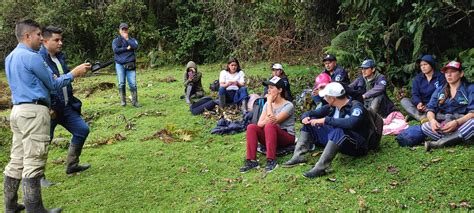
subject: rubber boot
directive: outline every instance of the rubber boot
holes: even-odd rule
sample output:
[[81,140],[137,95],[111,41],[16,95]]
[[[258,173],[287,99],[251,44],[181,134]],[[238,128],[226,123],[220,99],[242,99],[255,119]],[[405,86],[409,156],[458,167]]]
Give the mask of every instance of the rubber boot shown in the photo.
[[333,142],[329,140],[320,158],[313,168],[307,172],[306,171],[303,175],[308,178],[313,178],[321,176],[326,175],[326,171],[330,166],[332,161],[338,152],[339,146]]
[[191,94],[193,86],[192,85],[188,85],[186,88],[186,91],[185,100],[188,105],[191,105]]
[[247,112],[247,99],[243,99],[241,103],[241,109],[243,114],[245,115]]
[[132,105],[135,107],[141,107],[141,106],[138,102],[137,91],[135,90],[136,91],[131,91],[132,99]]
[[36,177],[34,178],[24,178],[22,182],[23,193],[23,197],[26,209],[26,212],[31,213],[29,212],[34,213],[61,212],[62,209],[59,208],[48,210],[44,207],[42,200],[40,181],[40,177]]
[[224,108],[226,105],[226,96],[224,95],[219,95],[219,106],[221,109],[225,109]]
[[125,86],[121,86],[119,89],[119,92],[121,100],[121,106],[126,106],[126,90]]
[[25,209],[25,207],[23,204],[19,204],[17,203],[18,199],[18,191],[21,180],[9,177],[9,176],[4,175],[4,196],[5,212],[8,213],[14,213],[19,212]]
[[48,180],[47,180],[45,175],[43,175],[40,180],[41,186],[41,187],[46,188],[54,185],[56,184],[52,182]]
[[306,163],[308,161],[304,158],[303,154],[309,151],[311,145],[313,141],[312,137],[310,133],[305,131],[300,131],[300,135],[296,143],[295,149],[292,158],[286,162],[282,164],[282,167],[287,168],[293,167],[297,165],[302,163]]
[[81,172],[90,168],[92,166],[89,164],[79,165],[79,158],[81,154],[82,150],[82,146],[80,145],[70,144],[68,151],[68,154],[66,162],[67,167],[66,170],[66,174],[70,174],[74,173]]
[[425,149],[426,151],[430,151],[431,149],[438,148],[446,146],[451,146],[459,144],[463,142],[464,141],[462,136],[460,132],[458,131],[456,131],[451,134],[447,135],[446,135],[438,140],[436,141],[426,141],[425,144]]

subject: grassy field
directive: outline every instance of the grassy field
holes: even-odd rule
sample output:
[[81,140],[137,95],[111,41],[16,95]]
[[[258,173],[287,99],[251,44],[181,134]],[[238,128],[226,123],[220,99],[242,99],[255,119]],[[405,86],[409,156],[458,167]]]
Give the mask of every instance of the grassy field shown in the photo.
[[[268,175],[260,170],[242,174],[237,171],[242,166],[245,155],[245,133],[223,136],[210,134],[210,130],[216,125],[216,121],[199,116],[192,116],[185,102],[179,98],[183,91],[181,78],[184,67],[161,67],[150,70],[138,70],[139,100],[143,108],[120,107],[117,89],[108,87],[117,82],[112,72],[75,80],[76,95],[84,102],[83,114],[90,124],[91,131],[80,161],[91,163],[92,168],[78,175],[65,176],[66,141],[51,145],[46,173],[47,178],[59,184],[43,190],[43,199],[47,207],[61,207],[68,212],[110,212],[207,211],[318,211],[398,211],[402,210],[415,211],[449,210],[454,208],[473,211],[474,202],[474,150],[472,145],[462,145],[426,153],[422,147],[400,148],[393,137],[383,137],[380,151],[361,158],[338,155],[333,163],[334,172],[327,176],[311,180],[303,177],[302,173],[310,168],[318,159],[318,151],[307,155],[310,164],[288,169],[280,167]],[[207,92],[209,83],[218,78],[221,65],[204,65],[197,68],[204,74],[203,84]],[[245,64],[244,69],[247,75],[269,76],[268,64]],[[286,72],[291,76],[309,70],[304,66],[287,66]],[[0,156],[0,165],[4,168],[8,158],[8,146],[2,145]],[[70,139],[70,134],[59,127],[55,137]],[[3,138],[9,139],[8,127],[2,130]],[[290,156],[277,159],[279,163],[286,161]],[[0,112],[0,116],[8,116],[9,110]],[[262,165],[265,161],[264,156],[258,155]],[[176,82],[165,82],[174,77]],[[5,81],[3,71],[0,78]]]

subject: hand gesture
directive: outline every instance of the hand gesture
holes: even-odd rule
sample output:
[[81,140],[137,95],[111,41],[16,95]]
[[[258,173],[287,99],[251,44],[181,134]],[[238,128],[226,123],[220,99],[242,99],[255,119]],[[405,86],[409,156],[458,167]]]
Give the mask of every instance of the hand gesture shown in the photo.
[[423,103],[419,102],[421,103],[417,104],[417,106],[416,106],[418,110],[418,111],[423,112],[427,111],[426,110],[426,107]]
[[83,74],[87,73],[87,71],[91,69],[91,64],[89,63],[84,63],[74,68],[71,72],[73,75],[75,77],[85,75]]
[[306,125],[310,124],[310,117],[306,117],[302,120],[302,124]]
[[433,132],[438,132],[438,129],[439,131],[441,125],[440,125],[439,121],[438,123],[435,119],[433,119],[429,121],[430,123],[431,128]]
[[448,122],[444,124],[441,128],[441,129],[444,133],[448,133],[453,132],[458,128],[458,122],[455,120]]
[[311,125],[314,126],[320,126],[324,125],[325,118],[322,118],[318,119],[314,119],[310,120]]

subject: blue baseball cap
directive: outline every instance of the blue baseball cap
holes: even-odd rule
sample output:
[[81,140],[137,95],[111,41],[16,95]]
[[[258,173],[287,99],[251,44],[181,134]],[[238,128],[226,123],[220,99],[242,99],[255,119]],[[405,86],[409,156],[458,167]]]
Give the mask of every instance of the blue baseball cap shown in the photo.
[[371,68],[375,67],[375,61],[371,59],[367,59],[363,61],[360,67],[361,68]]

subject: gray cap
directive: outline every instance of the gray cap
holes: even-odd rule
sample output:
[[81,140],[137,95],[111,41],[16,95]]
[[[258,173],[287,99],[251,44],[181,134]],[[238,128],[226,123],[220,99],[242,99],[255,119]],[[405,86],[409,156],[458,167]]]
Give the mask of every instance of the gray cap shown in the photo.
[[127,23],[120,23],[119,28],[120,29],[127,28],[128,30],[129,27]]

